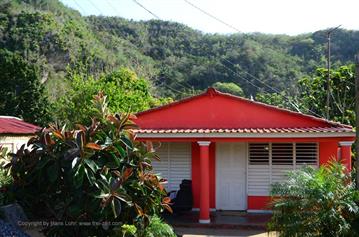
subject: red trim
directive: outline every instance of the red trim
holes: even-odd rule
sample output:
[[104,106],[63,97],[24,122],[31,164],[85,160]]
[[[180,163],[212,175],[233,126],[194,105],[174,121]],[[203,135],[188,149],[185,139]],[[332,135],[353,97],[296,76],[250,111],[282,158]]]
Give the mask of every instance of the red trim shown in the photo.
[[272,199],[270,196],[249,196],[247,197],[248,205],[248,210],[270,210],[270,203]]

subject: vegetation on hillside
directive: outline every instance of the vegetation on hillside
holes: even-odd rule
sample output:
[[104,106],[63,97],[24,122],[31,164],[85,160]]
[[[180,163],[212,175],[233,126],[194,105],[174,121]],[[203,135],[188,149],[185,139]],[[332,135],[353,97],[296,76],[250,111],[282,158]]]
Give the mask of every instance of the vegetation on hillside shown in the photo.
[[[304,112],[309,112],[303,107],[308,107],[318,115],[323,115],[310,104],[292,106],[293,102],[287,103],[282,98],[292,98],[295,102],[303,100],[302,96],[306,96],[300,88],[306,88],[298,82],[304,78],[312,78],[316,72],[316,68],[325,66],[326,38],[325,30],[296,36],[236,33],[231,35],[205,34],[178,23],[157,20],[143,21],[134,21],[116,17],[91,16],[83,17],[76,11],[65,6],[59,0],[5,0],[0,3],[0,47],[21,56],[23,60],[37,68],[40,81],[45,87],[50,104],[61,100],[62,95],[75,90],[79,78],[100,83],[101,78],[105,78],[121,68],[127,68],[135,73],[141,78],[147,81],[149,92],[153,98],[170,97],[177,99],[196,94],[210,86],[232,93],[261,100],[266,96],[273,103]],[[340,29],[332,35],[332,59],[333,67],[350,64],[359,50],[359,32]],[[342,122],[352,121],[349,114],[340,109],[345,118]],[[55,105],[49,115],[59,118]],[[325,85],[319,82],[317,90],[325,91]],[[20,115],[31,122],[38,123],[36,120]],[[336,113],[331,119],[339,119]],[[2,114],[11,114],[8,110]]]

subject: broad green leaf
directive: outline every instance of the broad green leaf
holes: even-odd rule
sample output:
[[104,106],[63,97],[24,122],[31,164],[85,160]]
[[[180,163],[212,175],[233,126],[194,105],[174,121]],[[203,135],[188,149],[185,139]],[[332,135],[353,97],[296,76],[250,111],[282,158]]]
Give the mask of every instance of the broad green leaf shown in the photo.
[[88,167],[93,171],[91,172],[96,173],[97,169],[98,171],[98,167],[96,163],[96,162],[90,159],[84,159],[84,161],[87,167]]
[[85,166],[84,171],[85,172],[88,182],[89,180],[90,185],[93,185],[94,183],[94,179],[95,179],[92,172],[89,172],[89,171]]
[[81,159],[82,158],[76,157],[75,157],[72,162],[71,164],[71,168],[74,169],[76,168],[78,164]]
[[126,144],[126,148],[127,146],[131,151],[133,148],[133,144],[131,140],[130,140],[125,136],[121,136],[121,141],[125,146]]
[[85,174],[85,169],[83,165],[81,164],[80,164],[77,171],[74,176],[74,184],[77,188],[78,187],[82,186],[83,182],[83,178]]

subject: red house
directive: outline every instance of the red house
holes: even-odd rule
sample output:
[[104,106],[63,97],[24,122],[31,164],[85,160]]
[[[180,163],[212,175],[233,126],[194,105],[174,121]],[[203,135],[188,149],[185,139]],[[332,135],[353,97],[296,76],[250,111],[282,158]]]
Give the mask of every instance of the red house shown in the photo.
[[136,139],[160,142],[161,146],[158,150],[161,162],[154,162],[154,169],[168,179],[167,191],[178,190],[181,179],[192,179],[194,202],[194,208],[200,211],[199,223],[210,223],[210,218],[209,214],[210,210],[232,210],[265,211],[269,200],[270,184],[283,180],[287,171],[300,168],[304,165],[320,166],[326,164],[331,158],[340,159],[351,169],[351,146],[355,138],[355,134],[352,127],[323,119],[279,108],[217,91],[210,87],[205,93],[175,102],[167,105],[142,112],[137,115],[137,123],[140,127]]

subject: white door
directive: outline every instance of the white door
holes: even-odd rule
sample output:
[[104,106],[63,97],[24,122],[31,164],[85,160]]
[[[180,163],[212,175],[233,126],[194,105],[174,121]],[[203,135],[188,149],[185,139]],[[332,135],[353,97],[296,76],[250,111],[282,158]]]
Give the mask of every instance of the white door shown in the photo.
[[231,143],[217,143],[216,148],[216,210],[244,210],[247,208],[246,183],[246,148],[245,143]]

